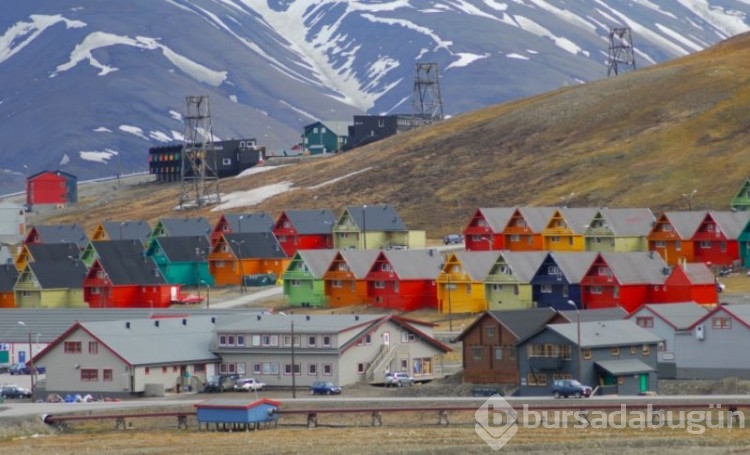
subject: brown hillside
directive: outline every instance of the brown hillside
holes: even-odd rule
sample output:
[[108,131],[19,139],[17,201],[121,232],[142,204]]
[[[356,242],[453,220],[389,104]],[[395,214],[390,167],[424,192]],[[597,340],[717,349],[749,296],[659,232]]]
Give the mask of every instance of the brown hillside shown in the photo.
[[[649,207],[653,209],[687,209],[687,199],[681,195],[697,189],[693,208],[728,209],[729,201],[750,174],[750,161],[744,156],[750,137],[748,122],[750,115],[750,35],[745,34],[726,41],[703,52],[646,69],[464,114],[435,125],[385,140],[366,147],[329,158],[314,159],[248,177],[221,180],[221,193],[250,189],[280,182],[292,182],[295,189],[252,207],[230,209],[225,212],[269,211],[276,216],[283,208],[331,208],[336,214],[347,204],[388,203],[396,206],[410,228],[427,229],[429,238],[462,229],[476,206],[559,205],[569,200],[571,206]],[[144,218],[153,221],[164,216],[181,216],[176,211],[180,185],[148,184],[107,196],[83,197],[78,208],[67,209],[44,222],[82,222],[89,230],[102,219]],[[307,188],[368,167],[373,169],[316,189]],[[198,208],[184,213],[188,216],[204,215],[215,221],[220,213]]]

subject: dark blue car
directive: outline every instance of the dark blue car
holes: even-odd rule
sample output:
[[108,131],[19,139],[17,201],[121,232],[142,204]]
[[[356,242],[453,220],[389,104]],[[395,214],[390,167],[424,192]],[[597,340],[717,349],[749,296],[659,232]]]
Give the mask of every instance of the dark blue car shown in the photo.
[[320,381],[315,381],[310,387],[310,394],[314,395],[318,394],[323,395],[339,394],[342,392],[342,388],[333,384],[332,382]]

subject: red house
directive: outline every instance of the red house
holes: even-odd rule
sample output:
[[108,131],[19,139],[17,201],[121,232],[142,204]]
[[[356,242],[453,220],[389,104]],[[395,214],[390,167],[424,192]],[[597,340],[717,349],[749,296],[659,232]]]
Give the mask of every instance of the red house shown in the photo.
[[700,304],[716,304],[718,301],[717,285],[715,275],[707,265],[703,263],[685,263],[675,266],[663,286],[652,292],[652,302],[663,303],[669,303],[693,301]]
[[35,174],[27,178],[26,187],[27,204],[30,206],[47,205],[56,206],[64,206],[68,204],[77,202],[77,178],[71,174],[59,170],[57,171],[43,171]]
[[465,247],[467,251],[497,250],[504,249],[503,232],[515,210],[512,206],[503,208],[478,208],[472,217],[468,225],[464,231]]
[[152,258],[144,256],[141,243],[134,240],[115,240],[98,243],[96,250],[99,256],[91,266],[83,282],[84,300],[90,308],[162,308],[169,307],[173,301],[179,298],[180,286],[167,283]]
[[394,309],[402,311],[411,311],[424,308],[436,308],[437,304],[436,278],[440,273],[443,261],[442,256],[435,250],[384,250],[379,253],[365,278],[367,285],[367,298],[368,304],[376,307]]
[[600,252],[581,281],[581,298],[584,308],[591,309],[615,307],[619,306],[630,313],[645,303],[650,302],[652,289],[663,285],[670,273],[670,269],[660,255],[652,252]]
[[333,249],[333,226],[336,220],[332,212],[328,210],[291,210],[282,212],[278,218],[272,230],[281,245],[284,252],[288,257],[292,257],[300,249]]
[[738,239],[750,217],[750,212],[708,211],[704,217],[692,239],[694,252],[693,261],[706,263],[710,266],[728,266],[740,260],[739,245]]

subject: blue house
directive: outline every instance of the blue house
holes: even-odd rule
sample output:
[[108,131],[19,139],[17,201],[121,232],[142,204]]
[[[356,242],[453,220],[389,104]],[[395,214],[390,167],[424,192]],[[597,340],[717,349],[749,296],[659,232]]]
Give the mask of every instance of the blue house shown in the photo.
[[574,302],[577,309],[582,309],[580,283],[596,257],[596,252],[551,252],[546,257],[531,280],[532,290],[532,298],[538,308],[548,307],[560,311],[570,310],[573,306],[568,302]]
[[195,404],[198,424],[205,424],[207,430],[212,422],[217,430],[259,429],[262,423],[268,424],[278,421],[277,410],[282,403],[264,398],[249,403],[245,400],[227,399],[214,399]]

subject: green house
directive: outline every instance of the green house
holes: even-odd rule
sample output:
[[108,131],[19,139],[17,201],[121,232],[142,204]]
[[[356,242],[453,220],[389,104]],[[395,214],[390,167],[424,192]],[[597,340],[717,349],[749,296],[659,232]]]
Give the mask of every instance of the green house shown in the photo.
[[341,121],[331,121],[321,122],[319,121],[305,126],[302,138],[302,142],[306,151],[312,155],[318,154],[335,153],[341,151],[346,143],[348,132],[348,128],[351,122]]
[[171,284],[180,284],[186,286],[214,286],[214,279],[210,272],[208,258],[210,247],[207,237],[201,235],[197,236],[175,237],[156,237],[152,239],[145,255],[152,257],[167,282]]
[[743,182],[743,184],[740,189],[730,201],[730,205],[732,210],[743,211],[750,209],[750,177]]
[[325,249],[323,250],[298,250],[295,254],[283,275],[283,291],[290,304],[295,306],[320,307],[327,305],[323,276],[330,265],[338,250]]
[[485,297],[489,311],[529,309],[534,307],[533,292],[531,281],[546,257],[547,251],[503,251],[491,269],[485,280]]

